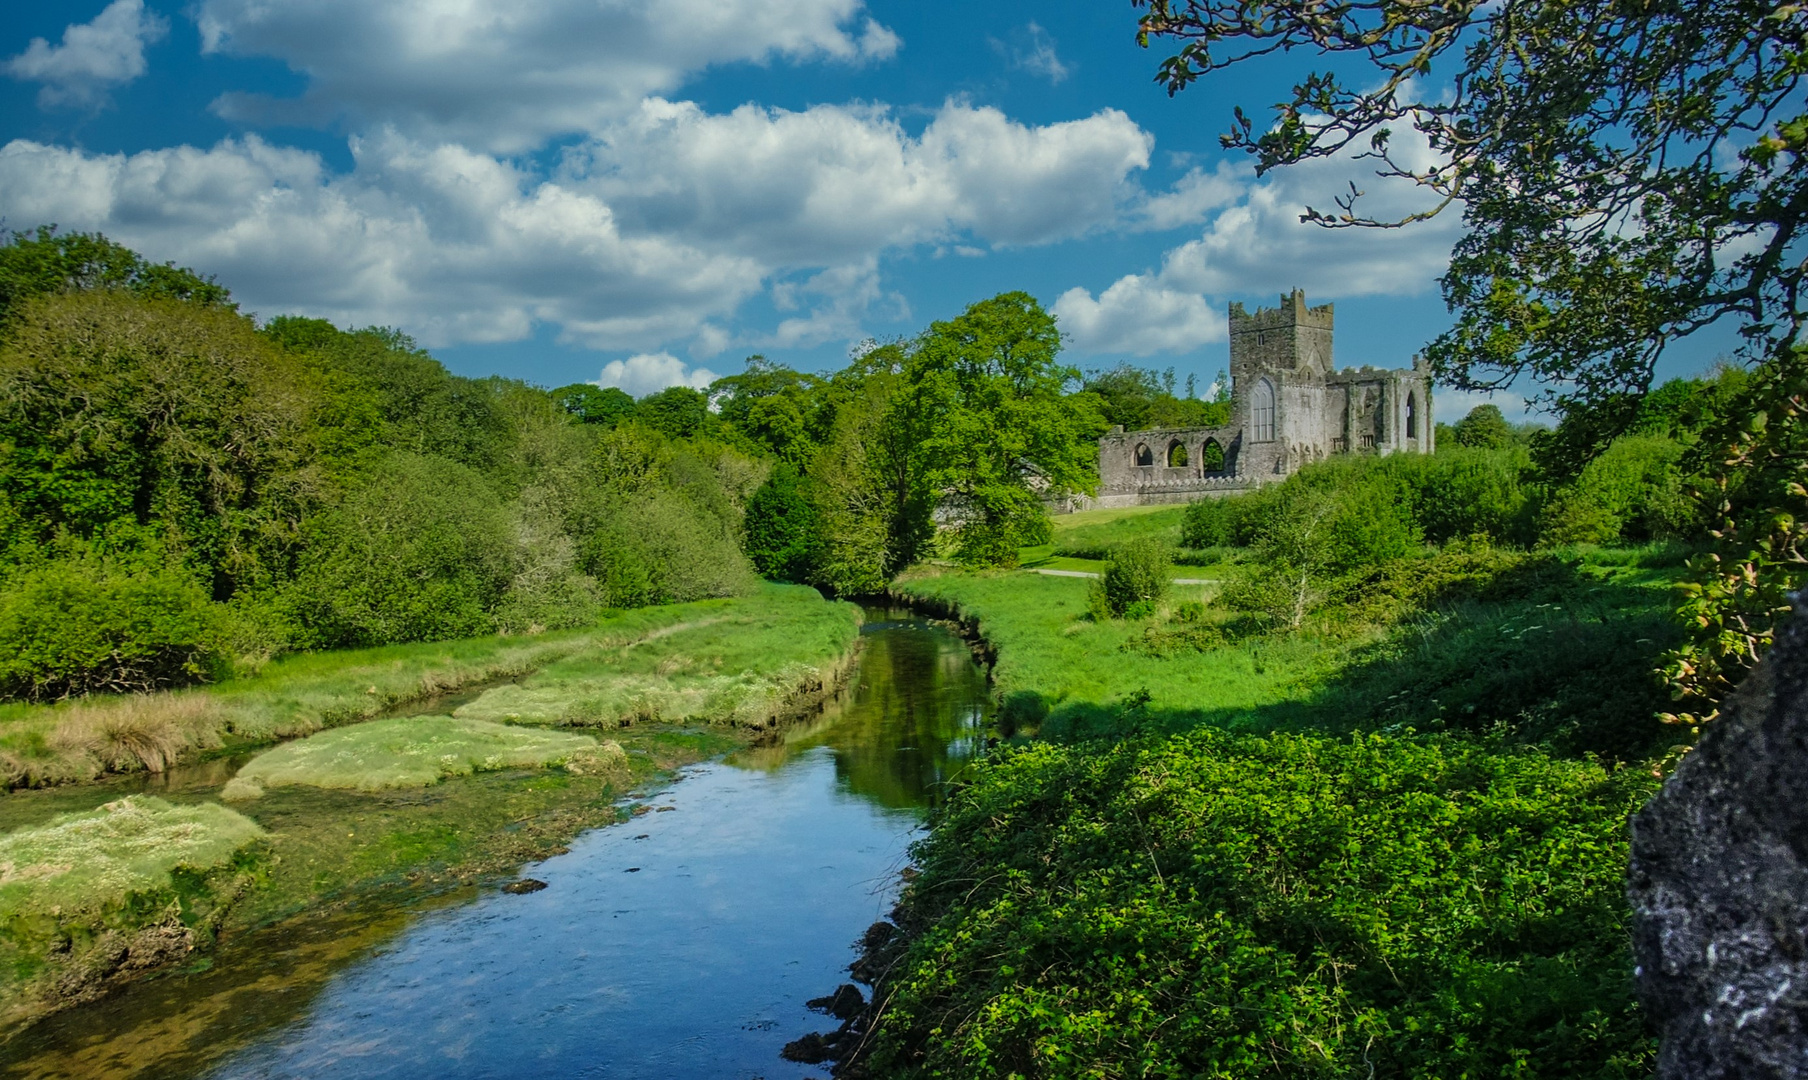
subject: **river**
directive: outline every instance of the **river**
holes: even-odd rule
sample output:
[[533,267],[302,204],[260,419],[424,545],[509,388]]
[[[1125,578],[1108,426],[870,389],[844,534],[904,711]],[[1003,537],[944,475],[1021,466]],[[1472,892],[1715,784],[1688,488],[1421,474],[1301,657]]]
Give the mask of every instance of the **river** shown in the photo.
[[578,837],[566,853],[523,869],[547,888],[516,896],[493,886],[445,894],[425,904],[357,910],[228,939],[209,961],[49,1019],[14,1040],[0,1057],[9,1075],[171,1078],[452,1078],[456,1077],[763,1078],[822,1076],[827,1068],[789,1064],[778,1055],[785,1042],[835,1023],[804,1006],[846,980],[854,938],[888,910],[924,810],[983,740],[987,695],[984,676],[959,638],[904,611],[870,609],[861,664],[852,686],[818,716],[787,731],[782,740],[684,770],[675,782],[644,797],[652,812]]

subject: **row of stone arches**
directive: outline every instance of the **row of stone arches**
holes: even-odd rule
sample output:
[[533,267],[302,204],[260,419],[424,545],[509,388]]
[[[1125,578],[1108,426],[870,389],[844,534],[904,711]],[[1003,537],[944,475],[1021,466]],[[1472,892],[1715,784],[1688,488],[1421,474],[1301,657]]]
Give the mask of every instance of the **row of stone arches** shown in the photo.
[[[1202,471],[1208,474],[1225,471],[1226,463],[1225,450],[1217,439],[1208,437],[1201,446],[1200,455]],[[1191,463],[1187,445],[1175,438],[1169,442],[1165,452],[1166,465],[1170,468],[1187,468]],[[1138,443],[1134,452],[1134,462],[1139,467],[1153,467],[1156,463],[1155,451],[1146,443]]]

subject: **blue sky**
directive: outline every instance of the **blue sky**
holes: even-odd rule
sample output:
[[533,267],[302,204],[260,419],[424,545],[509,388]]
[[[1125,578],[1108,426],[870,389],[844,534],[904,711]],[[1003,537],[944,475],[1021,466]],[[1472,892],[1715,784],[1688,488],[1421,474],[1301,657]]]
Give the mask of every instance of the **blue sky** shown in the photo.
[[[809,370],[839,366],[854,341],[907,335],[988,295],[1023,288],[1059,315],[1072,362],[1087,369],[1127,360],[1209,382],[1227,363],[1223,316],[1228,301],[1268,304],[1293,285],[1338,306],[1337,363],[1401,365],[1446,323],[1436,287],[1458,220],[1392,233],[1328,232],[1296,222],[1303,203],[1325,204],[1352,179],[1382,208],[1414,208],[1418,194],[1380,183],[1357,162],[1325,162],[1256,179],[1246,160],[1216,146],[1234,104],[1256,111],[1283,97],[1310,57],[1222,74],[1172,99],[1151,79],[1163,48],[1138,49],[1128,3],[966,5],[844,0],[324,0],[294,5],[245,0],[0,3],[0,211],[7,225],[99,229],[149,255],[218,275],[251,311],[401,326],[462,374],[504,373],[548,386],[593,379],[639,392],[734,372],[755,351]],[[1675,348],[1664,374],[1700,371],[1731,340],[1710,337]],[[1439,418],[1458,417],[1474,401],[1446,392]]]

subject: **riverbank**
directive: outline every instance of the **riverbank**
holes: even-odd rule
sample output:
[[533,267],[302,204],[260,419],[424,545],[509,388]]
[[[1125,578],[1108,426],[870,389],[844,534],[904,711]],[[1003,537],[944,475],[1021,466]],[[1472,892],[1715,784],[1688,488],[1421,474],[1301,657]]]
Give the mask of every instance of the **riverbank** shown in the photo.
[[[394,903],[477,882],[554,853],[585,830],[649,811],[621,804],[625,795],[680,767],[753,743],[785,718],[810,710],[837,690],[855,665],[861,613],[850,604],[825,602],[813,590],[771,585],[753,597],[639,610],[554,641],[496,639],[300,658],[244,682],[173,695],[154,705],[128,699],[87,705],[90,715],[119,716],[180,714],[206,717],[217,757],[151,772],[142,758],[136,773],[0,796],[0,823],[19,852],[0,883],[0,1024],[9,1030],[157,971],[203,961],[219,937],[384,896]],[[67,836],[106,834],[113,860],[92,874],[59,855]],[[30,732],[72,722],[67,708],[13,717]],[[244,749],[254,736],[304,735],[262,753]],[[363,724],[400,704],[406,717]],[[207,739],[192,739],[187,753],[207,753]],[[229,790],[245,769],[259,781]],[[187,846],[167,842],[176,825]]]
[[1648,1072],[1654,1050],[1633,994],[1623,887],[1626,818],[1651,792],[1666,733],[1652,715],[1663,702],[1648,674],[1675,629],[1667,617],[1674,558],[1662,552],[1582,550],[1498,558],[1499,570],[1364,626],[1353,619],[1320,631],[1226,636],[1208,596],[1201,615],[1095,622],[1086,615],[1085,582],[1007,573],[923,573],[893,587],[983,637],[995,656],[995,695],[1020,733],[972,768],[934,818],[890,927],[874,932],[857,972],[877,977],[872,1006],[848,1025],[838,1048],[864,1047],[838,1074],[913,1077],[953,1075],[1498,1075],[1621,1078]]

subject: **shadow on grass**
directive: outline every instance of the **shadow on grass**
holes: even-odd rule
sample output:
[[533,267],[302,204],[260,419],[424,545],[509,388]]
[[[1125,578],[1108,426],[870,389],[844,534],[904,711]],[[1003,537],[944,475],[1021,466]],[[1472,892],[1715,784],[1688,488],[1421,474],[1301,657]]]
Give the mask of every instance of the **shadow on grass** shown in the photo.
[[[1610,762],[1642,761],[1662,753],[1677,741],[1675,732],[1655,718],[1669,701],[1654,673],[1661,653],[1680,639],[1666,593],[1637,567],[1587,566],[1578,561],[1551,558],[1528,561],[1482,581],[1456,581],[1432,590],[1380,640],[1355,648],[1338,668],[1293,699],[1255,707],[1189,710],[1150,709],[1146,696],[1133,693],[1113,702],[1048,702],[1021,691],[1003,702],[1006,728],[1038,727],[1042,737],[1065,740],[1180,731],[1204,724],[1254,734],[1278,731],[1333,735],[1364,731],[1468,734],[1505,746],[1527,745],[1561,757],[1595,756]],[[1259,665],[1264,651],[1297,648],[1299,641],[1277,635],[1245,639],[1223,647],[1243,650]],[[1198,663],[1210,663],[1214,649],[1196,652]]]

